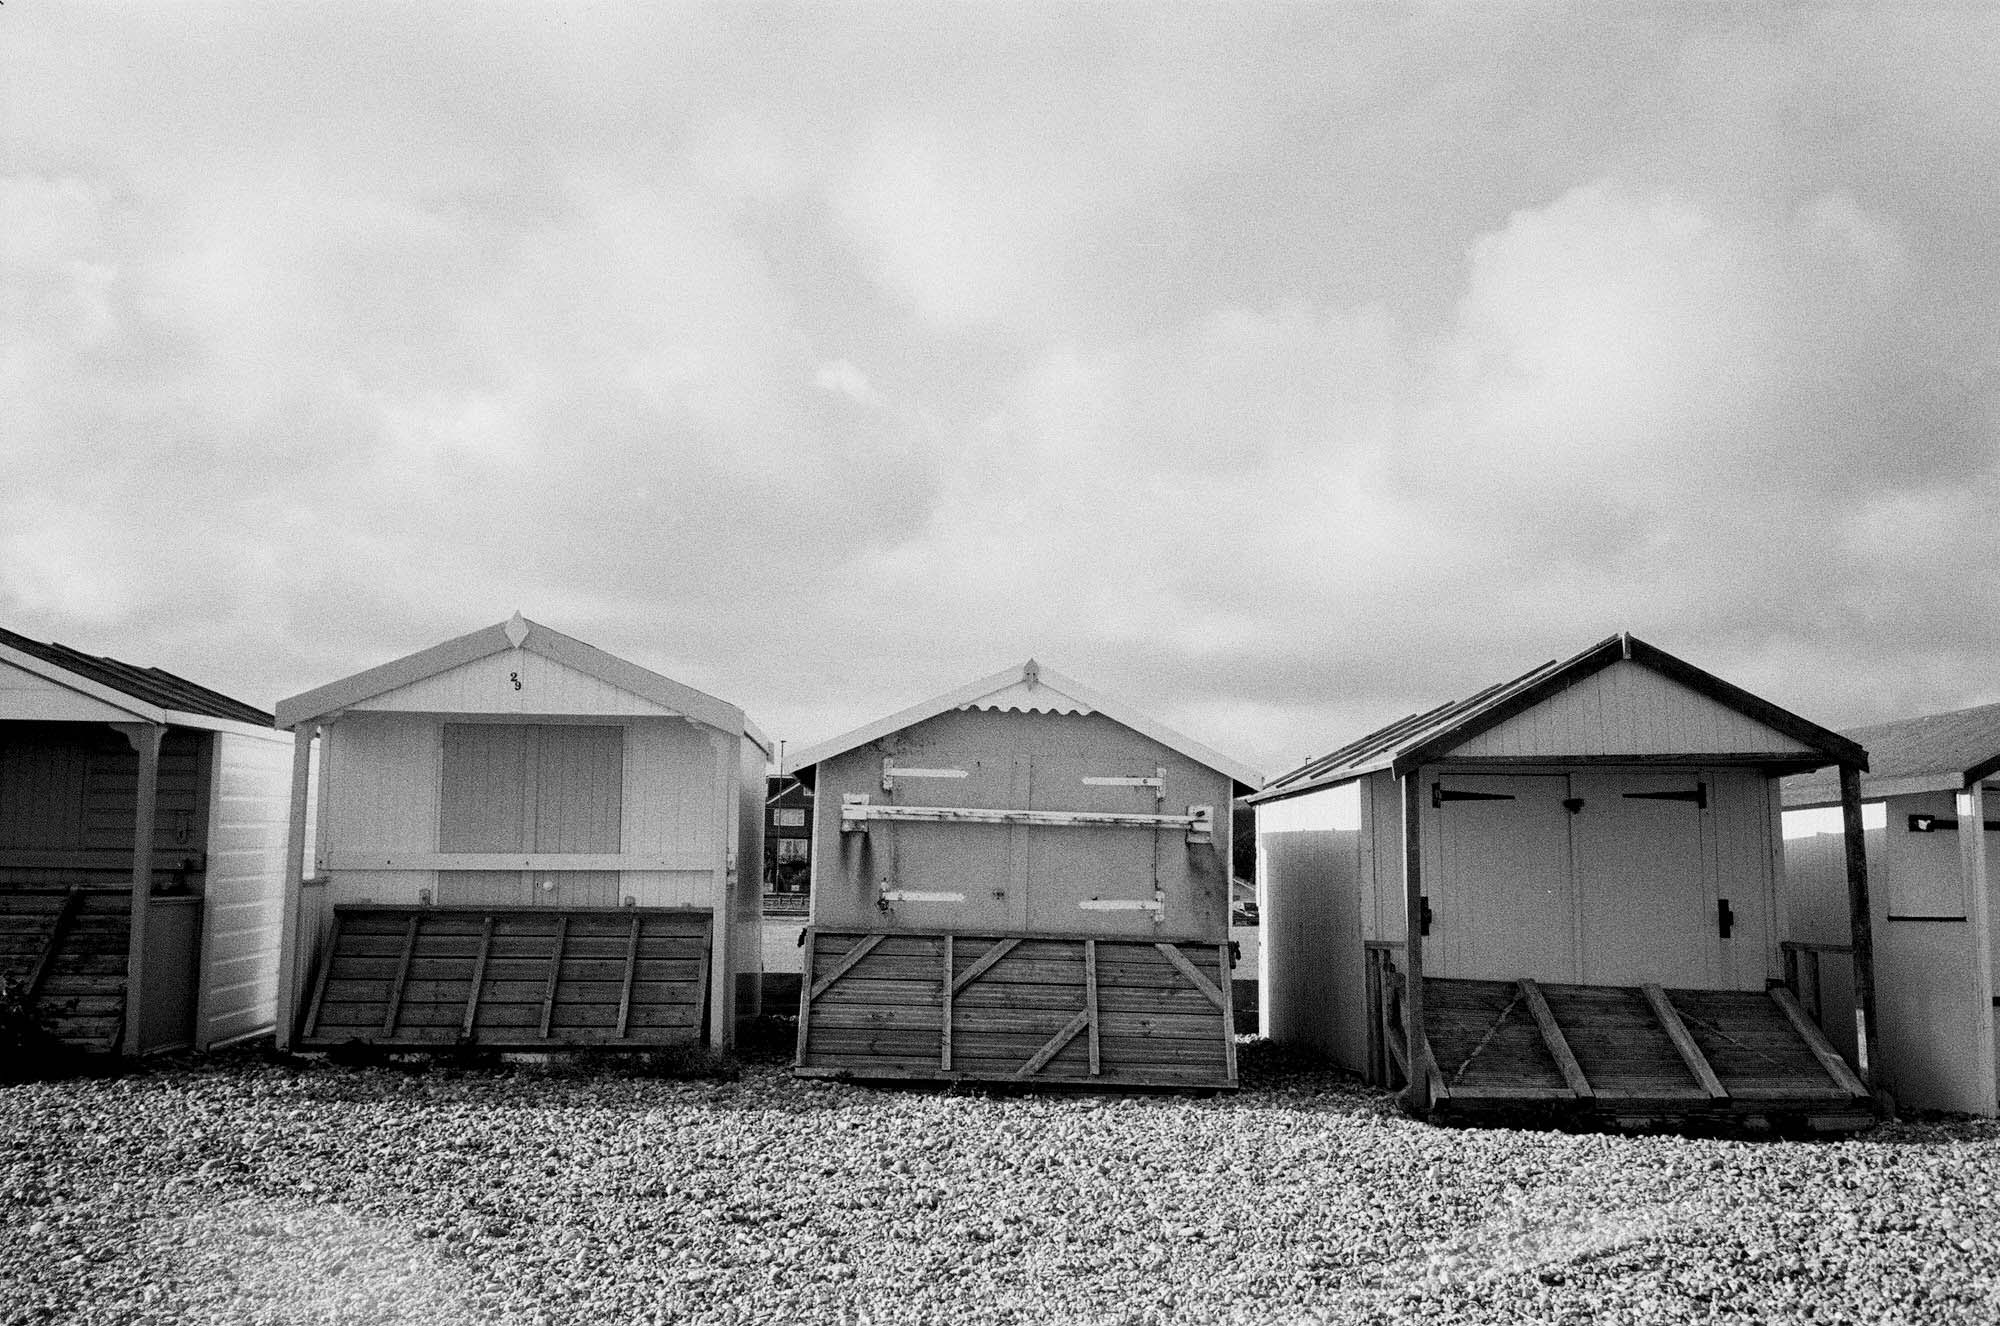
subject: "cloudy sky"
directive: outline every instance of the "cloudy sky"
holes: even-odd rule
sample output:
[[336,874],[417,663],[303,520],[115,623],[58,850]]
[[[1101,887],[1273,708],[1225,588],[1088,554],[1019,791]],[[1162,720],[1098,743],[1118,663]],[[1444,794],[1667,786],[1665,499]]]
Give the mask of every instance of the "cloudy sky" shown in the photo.
[[1033,654],[1272,773],[1371,727],[1627,629],[1814,719],[1838,726],[2000,699],[2000,18],[1987,8],[1883,7],[950,5],[82,6],[11,0],[0,11],[0,625],[183,673],[261,704],[506,617],[515,610],[745,706],[774,735],[807,743]]

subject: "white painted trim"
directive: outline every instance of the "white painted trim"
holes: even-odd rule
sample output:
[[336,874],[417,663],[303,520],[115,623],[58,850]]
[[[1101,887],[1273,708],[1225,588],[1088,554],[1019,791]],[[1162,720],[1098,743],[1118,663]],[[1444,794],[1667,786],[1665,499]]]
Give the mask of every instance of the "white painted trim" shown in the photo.
[[277,706],[278,726],[289,728],[499,653],[520,648],[633,694],[711,728],[739,737],[748,735],[769,753],[767,742],[737,707],[538,623],[521,620],[529,630],[519,647],[508,637],[508,622],[487,627],[280,701]]
[[[1968,917],[1971,923],[1974,964],[1974,998],[1979,1028],[1972,1051],[1985,1090],[1980,1110],[1990,1117],[2000,1110],[2000,1062],[2000,1050],[1995,1041],[1993,929],[1988,858],[1984,833],[1960,832],[1961,867],[1968,896]],[[1957,794],[1968,800],[1961,821],[1970,825],[1984,822],[1987,807],[1983,783]]]
[[477,871],[649,871],[710,873],[714,863],[704,856],[633,853],[393,853],[346,852],[333,855],[322,862],[320,868],[333,871],[423,871],[446,870]]
[[229,719],[180,711],[166,710],[163,721],[169,725],[244,736],[275,742],[290,742],[290,733],[283,730]]
[[[1003,670],[788,756],[780,772],[793,774],[905,728],[973,703],[996,691],[1022,682],[1030,669],[1027,664]],[[1263,785],[1262,774],[1114,700],[1098,695],[1058,672],[1036,665],[1035,674],[1038,680],[1108,718],[1254,790]]]

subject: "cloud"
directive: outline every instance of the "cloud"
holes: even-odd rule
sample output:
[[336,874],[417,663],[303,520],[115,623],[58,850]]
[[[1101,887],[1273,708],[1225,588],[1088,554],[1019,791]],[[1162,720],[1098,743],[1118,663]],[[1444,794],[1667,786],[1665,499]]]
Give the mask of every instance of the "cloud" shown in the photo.
[[1567,7],[1429,11],[819,10],[784,17],[725,7],[583,17],[500,5],[472,23],[411,10],[362,29],[313,11],[203,16],[47,11],[12,18],[0,59],[0,212],[0,621],[179,669],[262,702],[504,616],[515,608],[751,706],[774,731],[810,740],[1032,653],[1271,768],[1626,627],[1818,719],[1854,722],[1993,698],[2000,592],[1977,573],[2000,488],[2000,269],[1991,232],[2000,21],[1970,14],[1665,11],[1602,23]]

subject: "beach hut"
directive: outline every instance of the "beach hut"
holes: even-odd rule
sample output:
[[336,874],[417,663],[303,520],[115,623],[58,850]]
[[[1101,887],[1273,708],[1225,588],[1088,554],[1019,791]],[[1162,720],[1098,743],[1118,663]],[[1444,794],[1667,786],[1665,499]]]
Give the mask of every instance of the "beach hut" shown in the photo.
[[273,730],[271,715],[157,668],[143,668],[0,630],[0,965],[41,1023],[71,1045],[91,1051],[131,1054],[220,1044],[271,1030],[275,1006],[290,735]]
[[[1905,1105],[1990,1115],[1996,1114],[1995,986],[2000,953],[1993,944],[1994,888],[2000,886],[2000,703],[1856,729],[1845,734],[1868,749],[1871,766],[1860,785],[1870,881],[1868,917],[1881,1044],[1879,1070],[1883,1084]],[[1837,1005],[1845,1000],[1852,980],[1848,936],[1853,927],[1841,845],[1838,782],[1819,773],[1788,778],[1784,787],[1788,903],[1798,941],[1787,948],[1805,999]]]
[[[642,1048],[706,1037],[721,1047],[758,1008],[759,886],[767,741],[736,707],[516,615],[512,619],[280,702],[277,721],[299,735],[290,788],[294,873],[287,886],[283,1041],[317,1049],[360,1041],[388,1047]],[[299,877],[309,792],[318,799],[312,877]]]
[[1259,783],[1255,772],[1030,660],[796,754],[786,768],[815,789],[810,926],[806,933],[796,1066],[801,1075],[1225,1088],[1235,1084],[1229,947],[1231,799]]
[[[1251,800],[1257,813],[1267,1035],[1316,1046],[1379,1085],[1405,1083],[1408,1108],[1450,1116],[1546,1105],[1632,1119],[1727,1113],[1796,1117],[1829,1129],[1867,1123],[1870,1092],[1784,985],[1779,782],[1783,775],[1835,766],[1847,816],[1845,886],[1866,897],[1857,816],[1862,747],[1623,634],[1469,697],[1402,720],[1281,776]],[[1869,1012],[1866,909],[1849,937],[1861,973],[1859,1007]]]

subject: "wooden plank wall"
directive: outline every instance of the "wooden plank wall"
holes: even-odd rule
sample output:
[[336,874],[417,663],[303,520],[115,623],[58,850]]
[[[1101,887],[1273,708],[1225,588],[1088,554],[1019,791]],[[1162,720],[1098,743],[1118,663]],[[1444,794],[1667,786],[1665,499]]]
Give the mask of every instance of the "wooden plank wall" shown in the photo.
[[215,774],[209,814],[210,828],[200,959],[202,968],[195,1041],[198,1049],[272,1030],[275,1022],[289,812],[288,799],[292,744],[289,734],[275,734],[275,738],[221,733],[214,735]]
[[1803,744],[1638,663],[1619,661],[1452,750],[1455,756],[1550,757],[1634,754],[1712,754],[1724,752],[1797,752],[1809,749]]
[[[130,864],[79,870],[43,864],[8,864],[7,853],[95,852],[128,854],[132,851],[138,762],[136,753],[122,735],[99,724],[0,723],[0,885],[58,887],[130,884]],[[201,798],[205,785],[206,733],[171,728],[162,742],[155,827],[156,885],[171,882],[179,862],[206,850],[207,825]]]
[[[316,826],[318,861],[343,852],[428,853],[439,851],[442,722],[431,716],[349,713],[331,725],[323,762],[326,814]],[[716,759],[708,732],[677,718],[633,719],[625,727],[622,783],[616,791],[620,815],[617,850],[705,859],[716,854],[718,833]],[[566,905],[612,905],[631,895],[640,907],[716,906],[713,871],[706,870],[630,871],[598,882]],[[436,871],[343,870],[335,873],[332,886],[335,902],[418,903],[421,890],[438,888]],[[509,905],[511,896],[484,899],[492,905]]]
[[1236,1084],[1226,945],[1027,935],[813,931],[807,933],[809,979],[802,993],[797,1071],[804,1075],[886,1079],[1013,1081],[1080,1086],[1233,1088]]

